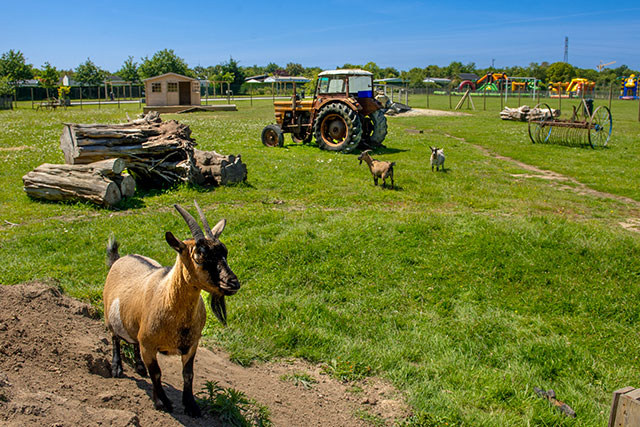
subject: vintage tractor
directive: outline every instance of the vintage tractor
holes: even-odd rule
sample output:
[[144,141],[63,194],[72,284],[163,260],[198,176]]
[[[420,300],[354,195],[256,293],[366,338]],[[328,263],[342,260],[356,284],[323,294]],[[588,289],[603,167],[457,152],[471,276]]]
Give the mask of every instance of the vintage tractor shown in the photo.
[[277,124],[266,126],[262,132],[262,143],[270,147],[283,145],[284,133],[291,133],[293,142],[310,142],[314,136],[319,147],[326,150],[350,152],[360,145],[370,148],[375,148],[381,145],[387,133],[387,124],[381,104],[373,96],[373,75],[369,71],[348,69],[323,71],[318,76],[314,98],[310,100],[301,100],[297,95],[295,87],[291,101],[274,101],[275,115]]

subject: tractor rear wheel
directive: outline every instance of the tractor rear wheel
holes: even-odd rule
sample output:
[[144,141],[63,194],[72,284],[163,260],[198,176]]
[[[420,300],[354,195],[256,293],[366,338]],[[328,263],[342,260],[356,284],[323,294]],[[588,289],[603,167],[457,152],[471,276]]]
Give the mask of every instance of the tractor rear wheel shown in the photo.
[[336,103],[332,103],[327,105],[320,110],[314,124],[315,138],[320,148],[331,151],[342,151],[346,153],[350,152],[356,148],[360,142],[362,137],[362,126],[358,113],[344,104]]
[[265,146],[270,147],[283,146],[284,140],[283,132],[278,125],[272,125],[267,125],[263,130],[261,136],[262,142]]
[[362,142],[371,148],[376,148],[382,145],[388,130],[386,117],[382,110],[377,110],[364,118],[363,123],[363,133]]

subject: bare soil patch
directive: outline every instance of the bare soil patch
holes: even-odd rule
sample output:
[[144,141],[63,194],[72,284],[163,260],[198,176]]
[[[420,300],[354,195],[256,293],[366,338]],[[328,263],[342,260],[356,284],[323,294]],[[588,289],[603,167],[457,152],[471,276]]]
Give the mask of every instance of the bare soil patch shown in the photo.
[[397,114],[391,117],[404,117],[427,116],[470,116],[470,113],[448,111],[428,109],[416,108],[412,108],[411,110],[401,113]]
[[0,152],[23,151],[22,150],[32,149],[34,147],[23,145],[22,146],[12,147],[0,147]]
[[[110,378],[109,369],[111,348],[105,328],[94,308],[64,295],[52,284],[35,282],[14,286],[0,286],[0,426],[92,426],[99,425],[122,426],[223,426],[216,417],[208,414],[197,420],[184,415],[181,403],[182,381],[180,359],[176,357],[160,357],[165,389],[175,408],[172,414],[156,411],[151,402],[151,383],[149,379],[140,377],[125,363],[125,378]],[[401,397],[389,384],[374,378],[355,385],[342,383],[322,373],[320,367],[297,360],[262,364],[246,368],[232,363],[225,351],[200,348],[196,360],[194,390],[200,390],[206,381],[218,381],[221,386],[235,388],[269,408],[274,426],[363,426],[368,425],[357,413],[367,412],[391,425],[394,420],[407,416],[409,412]],[[282,379],[286,375],[300,372],[310,375],[318,381],[309,390]]]

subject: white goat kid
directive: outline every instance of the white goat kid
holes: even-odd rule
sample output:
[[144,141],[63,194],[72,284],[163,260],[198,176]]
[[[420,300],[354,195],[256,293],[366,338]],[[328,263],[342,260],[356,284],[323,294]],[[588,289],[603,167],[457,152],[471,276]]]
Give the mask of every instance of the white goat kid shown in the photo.
[[153,385],[153,401],[156,408],[171,412],[173,408],[162,387],[160,368],[157,361],[157,353],[181,356],[183,367],[183,391],[182,400],[186,414],[195,417],[202,415],[192,393],[194,359],[206,318],[205,306],[200,294],[203,289],[210,294],[212,311],[222,323],[226,325],[226,308],[224,297],[235,294],[241,286],[236,276],[227,264],[227,249],[219,239],[227,221],[223,219],[211,230],[199,206],[195,203],[204,228],[204,233],[194,218],[179,205],[174,205],[189,227],[193,238],[183,241],[178,240],[171,232],[166,232],[165,240],[178,254],[173,267],[162,267],[158,262],[140,255],[129,255],[119,258],[118,243],[110,237],[107,249],[108,262],[111,267],[106,280],[103,294],[105,322],[113,337],[112,376],[119,377],[123,375],[120,351],[120,338],[133,344],[136,370],[141,375],[145,377],[148,369]]
[[445,156],[442,148],[430,147],[431,151],[430,160],[432,172],[435,166],[437,172],[440,166],[442,167],[442,171],[446,170],[445,169],[444,164],[445,160]]

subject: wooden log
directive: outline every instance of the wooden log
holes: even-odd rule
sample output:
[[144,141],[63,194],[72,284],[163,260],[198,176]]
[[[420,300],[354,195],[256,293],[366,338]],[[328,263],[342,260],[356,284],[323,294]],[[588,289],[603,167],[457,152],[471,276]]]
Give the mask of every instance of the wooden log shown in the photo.
[[245,164],[241,160],[241,156],[227,155],[222,155],[214,151],[203,151],[194,149],[194,157],[197,167],[203,176],[205,185],[227,185],[244,181],[247,177],[247,169]]
[[98,172],[86,170],[82,165],[79,170],[73,170],[67,165],[58,165],[44,164],[23,176],[24,190],[30,197],[57,201],[66,200],[86,200],[100,205],[113,206],[120,202],[122,196],[118,185],[112,180]]
[[118,176],[111,178],[118,186],[120,190],[122,197],[133,197],[135,193],[136,185],[135,179],[131,175],[127,174],[125,174]]

